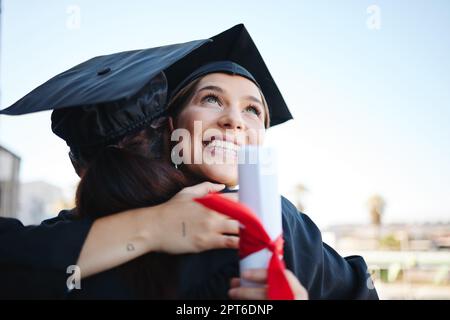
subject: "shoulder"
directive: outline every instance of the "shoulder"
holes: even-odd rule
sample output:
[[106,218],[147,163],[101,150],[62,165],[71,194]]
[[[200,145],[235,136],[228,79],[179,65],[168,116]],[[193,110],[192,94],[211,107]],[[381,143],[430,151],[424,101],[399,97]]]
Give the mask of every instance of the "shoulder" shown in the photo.
[[[69,210],[61,210],[57,216],[49,219],[43,220],[40,225],[48,226],[64,221],[72,221],[77,220],[77,216],[74,210],[73,209]],[[3,233],[3,232],[16,230],[26,228],[20,220],[14,218],[4,217],[0,217],[0,232]],[[34,227],[37,225],[31,225],[30,227]]]
[[319,229],[307,215],[301,212],[286,198],[282,197],[283,236],[285,241],[285,257],[288,266],[299,267],[301,261],[305,262],[310,260],[310,266],[318,265],[323,257],[323,245],[321,233]]
[[283,196],[281,196],[282,211],[283,223],[283,228],[290,230],[296,233],[301,231],[306,232],[311,235],[315,235],[317,237],[321,240],[320,230],[318,228],[308,215],[299,211],[292,202]]
[[69,222],[74,221],[79,219],[76,213],[75,209],[64,209],[66,210],[61,210],[57,216],[49,219],[47,219],[41,222],[41,224],[46,225],[52,225],[56,223],[63,222]]
[[1,234],[19,229],[23,228],[24,226],[21,222],[21,221],[17,219],[4,217],[0,217],[0,234]]
[[[4,217],[0,217],[0,233],[5,233],[11,231],[15,231],[30,228],[36,227],[38,225],[33,225],[25,226],[20,220],[13,218]],[[50,226],[63,221],[73,221],[77,219],[77,217],[74,210],[61,210],[57,216],[49,219],[43,220],[39,225],[46,226]]]

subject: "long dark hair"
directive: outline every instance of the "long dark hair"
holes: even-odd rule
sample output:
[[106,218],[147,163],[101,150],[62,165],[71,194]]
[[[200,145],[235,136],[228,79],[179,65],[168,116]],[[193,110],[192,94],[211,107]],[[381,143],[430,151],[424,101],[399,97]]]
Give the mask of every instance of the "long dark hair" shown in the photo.
[[[175,168],[164,157],[158,158],[152,157],[150,129],[146,129],[131,137],[124,139],[117,145],[103,148],[89,164],[83,175],[78,187],[76,197],[76,210],[80,217],[98,218],[130,209],[156,205],[168,200],[185,186],[190,185],[185,175]],[[176,298],[177,278],[177,256],[161,253],[149,253],[119,267],[119,273],[130,286],[135,293],[137,298],[154,299],[165,299]]]

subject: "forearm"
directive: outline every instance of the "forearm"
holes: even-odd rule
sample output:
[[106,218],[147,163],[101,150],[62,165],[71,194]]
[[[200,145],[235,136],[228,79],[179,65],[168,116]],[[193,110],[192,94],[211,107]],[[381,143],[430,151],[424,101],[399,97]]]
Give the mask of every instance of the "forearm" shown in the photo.
[[78,265],[81,270],[81,277],[86,277],[113,268],[149,252],[158,251],[175,254],[191,253],[214,249],[238,247],[238,237],[233,235],[237,235],[239,231],[239,225],[237,221],[233,221],[207,209],[191,200],[195,197],[200,197],[210,192],[216,192],[223,189],[223,185],[217,185],[209,183],[201,183],[201,184],[184,189],[170,200],[157,206],[132,210],[98,219],[94,222],[84,243],[78,259]]
[[80,253],[77,264],[80,268],[82,278],[84,278],[120,265],[149,252],[154,251],[156,247],[155,238],[152,229],[154,222],[156,207],[131,210],[121,213],[97,219],[93,224],[90,230]]

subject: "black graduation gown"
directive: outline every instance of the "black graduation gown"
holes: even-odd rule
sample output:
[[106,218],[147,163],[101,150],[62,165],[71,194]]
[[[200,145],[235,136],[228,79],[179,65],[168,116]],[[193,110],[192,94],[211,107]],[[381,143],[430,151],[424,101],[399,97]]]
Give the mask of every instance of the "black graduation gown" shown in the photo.
[[[367,265],[361,256],[342,257],[328,245],[322,242],[321,234],[318,228],[307,215],[300,213],[292,203],[282,196],[283,235],[285,240],[284,255],[286,267],[294,273],[308,292],[310,299],[378,299],[378,295],[370,280]],[[238,276],[238,254],[232,250],[213,250],[206,253],[191,256],[191,260],[187,261],[183,270],[182,297],[187,298],[208,298],[227,299],[227,292],[229,288],[229,278]],[[210,278],[206,282],[204,278]]]
[[[320,231],[307,215],[300,213],[287,199],[282,198],[283,231],[285,240],[284,255],[286,265],[298,278],[308,291],[310,299],[378,299],[376,290],[372,288],[366,264],[361,256],[342,257],[334,250],[323,242]],[[222,249],[220,250],[212,250],[198,254],[183,255],[180,268],[181,272],[179,293],[181,299],[228,299],[229,279],[239,275],[239,261],[237,250]],[[81,290],[75,290],[70,294],[70,298],[77,299],[91,298],[116,299],[138,298],[117,273],[117,269],[113,269],[84,280]]]
[[66,271],[68,266],[76,264],[84,242],[92,224],[91,220],[73,220],[68,211],[63,211],[55,218],[47,220],[36,226],[24,226],[19,220],[10,218],[0,218],[0,298],[67,298],[67,293],[66,281],[69,275]]
[[[65,286],[68,275],[65,273],[66,267],[78,258],[79,251],[87,233],[89,222],[75,221],[68,224],[71,214],[63,211],[58,218],[44,223],[45,228],[53,231],[60,228],[60,233],[56,232],[49,234],[42,233],[35,236],[39,243],[39,257],[27,250],[1,257],[1,265],[11,257],[11,267],[22,260],[27,264],[23,273],[29,272],[25,280],[20,278],[20,273],[1,267],[2,274],[12,273],[13,278],[10,284],[16,283],[16,290],[11,284],[12,292],[16,294],[24,287],[27,291],[22,296],[49,297],[66,297],[70,299],[128,299],[139,298],[118,273],[118,268],[112,269],[82,280],[80,290],[72,290],[69,294]],[[282,197],[283,230],[285,241],[284,249],[286,266],[295,274],[307,290],[311,299],[379,299],[375,289],[371,289],[369,276],[364,260],[358,256],[344,258],[322,241],[320,232],[307,215],[298,212],[294,205]],[[212,250],[198,254],[183,255],[181,262],[180,286],[179,290],[180,298],[189,299],[228,299],[227,292],[229,288],[229,278],[238,276],[239,262],[236,250],[225,249],[221,250]],[[34,283],[52,283],[44,292],[34,289]],[[60,244],[56,247],[67,245],[69,250],[55,250],[54,241]],[[74,225],[72,230],[63,230],[67,225]],[[41,268],[31,268],[33,262]],[[45,242],[51,246],[45,251]],[[4,246],[2,241],[0,245],[3,254]],[[62,256],[53,257],[56,253]],[[34,259],[25,255],[35,256]],[[26,230],[20,226],[19,230]]]

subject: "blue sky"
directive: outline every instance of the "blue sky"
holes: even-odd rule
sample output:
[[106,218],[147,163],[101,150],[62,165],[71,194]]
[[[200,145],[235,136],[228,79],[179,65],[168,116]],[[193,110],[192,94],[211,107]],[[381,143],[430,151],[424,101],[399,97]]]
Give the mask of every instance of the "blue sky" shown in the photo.
[[[450,2],[445,0],[419,1],[225,1],[107,1],[43,1],[2,0],[1,107],[6,107],[49,78],[93,56],[126,50],[150,47],[210,37],[240,22],[245,24],[259,48],[296,120],[269,130],[269,143],[277,146],[280,153],[280,181],[282,192],[288,194],[293,185],[301,181],[309,190],[305,195],[306,212],[322,227],[335,223],[368,222],[366,202],[370,194],[379,193],[387,200],[385,220],[389,222],[450,221]],[[75,185],[78,179],[72,171],[64,142],[50,132],[50,112],[18,117],[0,117],[0,143],[23,157],[21,177],[24,181],[43,180],[66,187]],[[380,9],[380,30],[369,29],[366,23],[371,16],[366,9],[373,4]],[[73,5],[80,9],[80,28],[67,26],[73,16],[67,10]]]

